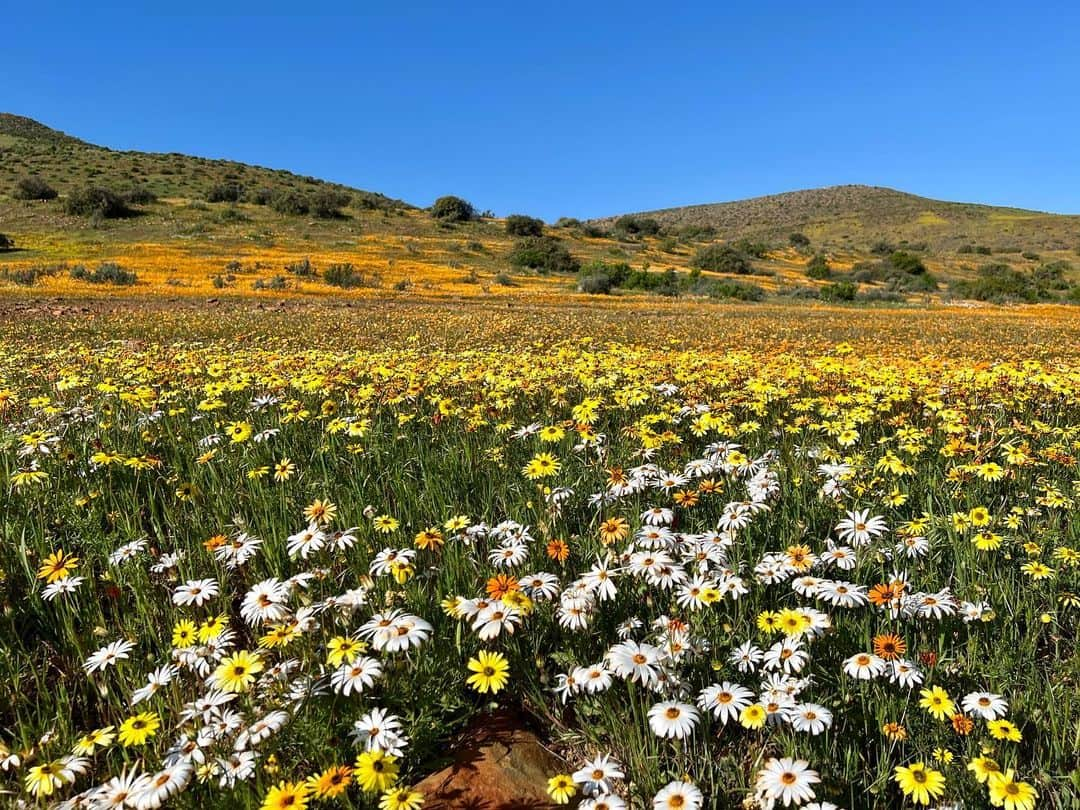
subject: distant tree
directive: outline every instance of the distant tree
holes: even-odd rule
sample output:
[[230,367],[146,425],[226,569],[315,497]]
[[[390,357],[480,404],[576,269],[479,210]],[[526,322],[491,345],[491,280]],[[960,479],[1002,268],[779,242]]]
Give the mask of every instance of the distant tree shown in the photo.
[[920,275],[926,273],[927,269],[919,257],[906,251],[897,250],[892,252],[889,256],[887,261],[893,267],[898,270],[913,275]]
[[211,203],[236,203],[243,199],[244,193],[244,189],[239,183],[233,182],[226,182],[213,185],[207,193],[207,201]]
[[831,271],[826,258],[823,254],[816,254],[808,263],[806,269],[806,274],[810,279],[821,280],[831,277]]
[[15,247],[15,243],[14,239],[7,235],[0,232],[0,251],[9,250]]
[[650,236],[658,234],[661,230],[661,226],[658,220],[648,217],[640,217],[632,215],[625,215],[618,218],[614,224],[614,228],[617,232],[632,235]]
[[711,244],[703,247],[696,251],[690,261],[690,267],[717,272],[737,274],[753,274],[753,267],[745,254],[730,245],[720,244]]
[[789,243],[791,246],[801,250],[810,246],[811,240],[804,234],[800,232],[794,232],[789,235]]
[[245,197],[247,202],[258,205],[269,205],[272,201],[274,194],[273,189],[265,187],[260,187],[248,191]]
[[431,210],[432,217],[449,222],[464,222],[476,218],[476,212],[471,203],[459,197],[453,196],[444,196],[437,199],[434,203]]
[[582,224],[581,220],[571,217],[560,217],[555,223],[555,228],[567,228],[580,227]]
[[27,176],[19,179],[12,194],[16,199],[25,200],[37,200],[42,201],[54,199],[58,196],[57,191],[41,178],[34,176]]
[[308,198],[303,193],[288,189],[284,189],[274,193],[271,199],[270,205],[276,211],[283,214],[298,216],[307,214],[310,210]]
[[342,216],[341,208],[347,206],[351,201],[350,195],[344,192],[324,188],[313,193],[310,197],[310,210],[314,216],[324,219],[334,219]]
[[512,265],[529,268],[545,273],[576,273],[580,267],[579,263],[559,240],[549,236],[529,236],[516,241],[507,259]]
[[510,235],[523,237],[528,236],[541,236],[543,232],[543,228],[544,224],[542,220],[530,216],[515,214],[507,216],[505,223],[506,232]]
[[124,192],[121,196],[127,204],[136,205],[144,205],[153,203],[157,201],[157,195],[150,190],[144,187],[136,187]]
[[88,187],[72,191],[65,201],[65,210],[70,214],[87,217],[120,218],[131,216],[135,213],[120,195],[108,189],[97,187]]

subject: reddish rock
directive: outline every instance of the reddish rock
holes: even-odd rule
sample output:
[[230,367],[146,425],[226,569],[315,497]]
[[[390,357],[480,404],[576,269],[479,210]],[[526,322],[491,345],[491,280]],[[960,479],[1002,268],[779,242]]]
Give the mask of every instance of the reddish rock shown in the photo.
[[557,807],[546,794],[547,780],[557,773],[564,772],[566,766],[559,758],[542,746],[538,738],[525,727],[521,717],[508,713],[482,716],[453,744],[454,764],[427,777],[414,788],[425,795],[424,810],[553,810]]

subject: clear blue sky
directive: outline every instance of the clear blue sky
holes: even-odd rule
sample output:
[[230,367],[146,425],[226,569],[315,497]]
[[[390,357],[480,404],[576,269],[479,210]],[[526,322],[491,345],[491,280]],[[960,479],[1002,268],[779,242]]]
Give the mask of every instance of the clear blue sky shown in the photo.
[[1077,3],[871,2],[506,3],[255,3],[249,5],[191,0],[181,14],[147,13],[134,4],[9,4],[3,15],[0,109],[25,114],[84,139],[112,147],[224,157],[323,177],[426,205],[439,195],[453,192],[497,213],[587,217],[842,183],[885,185],[934,197],[1080,213],[1080,8]]

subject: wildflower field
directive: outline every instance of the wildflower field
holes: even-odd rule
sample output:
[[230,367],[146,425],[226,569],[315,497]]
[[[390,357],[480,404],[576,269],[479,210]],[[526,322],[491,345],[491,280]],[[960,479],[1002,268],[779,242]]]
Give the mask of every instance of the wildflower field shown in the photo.
[[566,767],[548,775],[550,800],[586,808],[1080,807],[1080,513],[1080,358],[1076,317],[1053,307],[1000,311],[634,305],[586,308],[409,305],[347,309],[313,305],[271,312],[243,303],[215,309],[92,308],[78,315],[4,309],[0,331],[0,806],[418,809],[427,798],[414,785],[444,764],[458,732],[506,706],[533,718]]

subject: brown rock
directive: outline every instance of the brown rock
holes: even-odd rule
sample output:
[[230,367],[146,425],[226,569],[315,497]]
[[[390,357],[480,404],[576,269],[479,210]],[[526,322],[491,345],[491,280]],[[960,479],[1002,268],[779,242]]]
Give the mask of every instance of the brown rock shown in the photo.
[[536,735],[527,729],[521,717],[508,711],[480,717],[453,745],[454,764],[427,777],[414,788],[425,795],[424,810],[555,810],[558,806],[552,803],[546,792],[547,780],[552,776],[565,770],[566,765],[542,745]]

